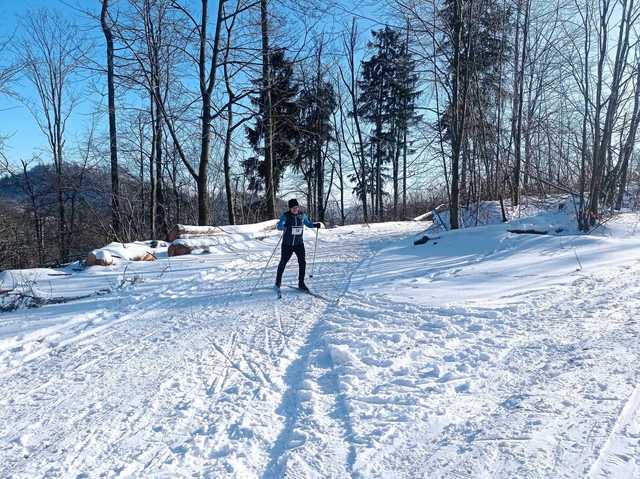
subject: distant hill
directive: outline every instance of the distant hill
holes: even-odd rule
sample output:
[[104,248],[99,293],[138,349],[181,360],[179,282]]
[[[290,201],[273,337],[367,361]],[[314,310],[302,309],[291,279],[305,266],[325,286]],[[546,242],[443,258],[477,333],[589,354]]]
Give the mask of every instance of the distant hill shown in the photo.
[[[8,201],[20,204],[26,204],[31,202],[29,190],[32,190],[39,206],[45,206],[56,202],[56,177],[53,165],[43,164],[38,164],[25,173],[21,173],[0,178],[0,200]],[[64,190],[68,201],[75,195],[76,199],[83,201],[98,209],[109,206],[109,197],[108,190],[110,183],[108,172],[98,168],[83,168],[79,165],[69,163],[65,168]]]

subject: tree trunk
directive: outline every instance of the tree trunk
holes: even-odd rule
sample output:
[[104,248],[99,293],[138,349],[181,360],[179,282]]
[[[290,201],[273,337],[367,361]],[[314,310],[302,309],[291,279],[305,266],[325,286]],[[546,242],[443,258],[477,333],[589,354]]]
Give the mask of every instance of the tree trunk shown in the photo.
[[225,138],[223,161],[224,176],[228,215],[228,220],[230,225],[235,225],[236,222],[232,188],[231,182],[230,154],[232,146],[232,138],[234,129],[233,124],[233,112],[234,94],[231,88],[231,83],[228,70],[228,62],[230,47],[230,36],[225,51],[225,56],[223,68],[228,99],[227,108],[227,128]]
[[452,162],[451,167],[451,190],[450,213],[450,223],[451,229],[459,229],[460,171],[460,167],[459,163],[464,129],[464,110],[462,105],[463,101],[460,97],[460,83],[463,76],[467,74],[462,72],[461,59],[461,51],[463,39],[462,34],[462,26],[463,18],[461,0],[454,0],[454,28],[452,41],[453,55],[452,101],[453,109],[453,125],[451,137]]
[[[159,81],[159,71],[158,73],[155,99],[156,97],[156,104],[155,133],[154,135],[155,145],[154,149],[155,153],[155,190],[156,216],[155,218],[156,232],[159,236],[154,237],[155,240],[159,237],[166,238],[168,235],[163,187],[162,137],[162,117],[158,112],[162,106],[158,104],[160,100]],[[157,69],[160,69],[158,64]]]
[[102,30],[105,37],[107,48],[107,71],[108,105],[109,128],[110,144],[111,180],[111,198],[112,226],[114,238],[122,238],[119,197],[120,197],[119,188],[118,156],[115,99],[114,74],[114,64],[113,60],[114,52],[114,48],[113,35],[108,20],[108,16],[109,0],[102,0],[101,21]]
[[522,126],[524,86],[524,72],[526,64],[530,7],[530,0],[523,0],[526,2],[525,6],[525,10],[522,45],[522,50],[520,58],[520,65],[516,72],[517,95],[516,96],[515,129],[513,130],[514,158],[513,189],[512,206],[518,206],[520,199],[520,187],[521,167],[522,161],[521,157],[522,153],[521,148]]
[[403,163],[402,186],[402,215],[403,219],[407,217],[407,128],[405,127],[403,134]]
[[151,140],[151,153],[149,159],[149,179],[151,188],[150,189],[150,207],[149,211],[150,231],[152,239],[158,238],[158,234],[156,221],[157,217],[157,184],[155,171],[156,153],[156,149],[158,142],[156,138],[158,133],[157,128],[157,120],[160,114],[156,108],[153,93],[151,99],[150,109],[152,137]]
[[269,33],[267,0],[260,0],[261,22],[262,58],[262,76],[264,100],[264,114],[265,132],[264,147],[266,167],[265,182],[266,180],[265,190],[266,214],[271,218],[277,218],[275,194],[273,150],[273,125],[272,112],[271,89],[270,51],[269,42]]
[[206,48],[208,43],[207,34],[208,12],[208,0],[202,0],[198,67],[199,71],[199,82],[202,101],[201,148],[197,179],[198,213],[198,224],[202,226],[209,224],[209,204],[208,183],[209,155],[212,123],[212,100],[213,89],[215,85],[218,62],[220,35],[224,14],[224,7],[226,0],[219,0],[214,37],[212,56],[208,78],[206,72]]
[[[623,75],[626,67],[629,48],[629,36],[633,22],[632,18],[636,15],[634,8],[634,0],[621,0],[623,9],[618,27],[618,39],[613,70],[610,87],[610,94],[606,103],[607,107],[604,124],[602,129],[600,143],[597,148],[597,155],[594,151],[593,175],[591,185],[589,215],[590,224],[594,225],[598,218],[600,209],[599,204],[603,183],[606,164],[610,154],[610,148],[615,120],[620,102],[620,92],[623,82]],[[600,68],[604,68],[604,63],[610,59],[610,54],[606,48],[606,37],[608,33],[608,24],[610,17],[606,10],[602,13],[601,22],[603,40],[602,47],[600,51],[599,78],[601,73]],[[600,130],[598,122],[595,129]]]

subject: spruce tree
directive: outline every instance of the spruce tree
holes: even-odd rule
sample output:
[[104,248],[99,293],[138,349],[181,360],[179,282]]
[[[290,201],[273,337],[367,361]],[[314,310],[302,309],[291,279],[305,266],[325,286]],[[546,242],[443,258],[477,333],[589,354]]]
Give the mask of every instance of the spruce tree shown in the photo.
[[333,86],[330,82],[320,81],[319,76],[303,88],[299,98],[299,137],[298,154],[293,165],[295,169],[302,173],[307,184],[307,199],[310,211],[314,211],[320,221],[324,221],[326,206],[323,199],[325,175],[324,162],[326,150],[329,143],[335,140],[333,133],[332,116],[337,107],[336,93]]
[[[393,204],[394,218],[398,215],[400,168],[400,157],[406,163],[408,129],[420,119],[416,114],[417,82],[416,64],[409,52],[407,39],[403,39],[399,31],[386,27],[381,30],[372,32],[374,38],[367,46],[374,51],[370,58],[362,62],[362,78],[359,83],[361,93],[358,102],[358,110],[361,117],[373,125],[367,143],[370,162],[367,193],[360,190],[359,194],[370,194],[373,213],[379,219],[383,217],[385,192],[385,184],[390,178],[393,182]],[[389,165],[392,171],[389,176]],[[403,174],[407,170],[403,166]]]
[[[277,194],[282,176],[287,166],[291,165],[297,154],[297,146],[299,139],[299,130],[297,124],[299,109],[297,98],[299,87],[294,76],[293,62],[286,58],[284,48],[273,49],[270,55],[271,89],[271,117],[273,136],[272,140],[273,174],[274,189]],[[267,162],[264,157],[264,140],[266,133],[266,93],[262,87],[263,83],[262,79],[257,79],[253,83],[260,88],[258,96],[252,98],[252,104],[258,109],[254,125],[246,128],[247,139],[256,154],[242,162],[245,174],[249,180],[249,189],[257,193],[265,192],[265,180],[267,176]]]

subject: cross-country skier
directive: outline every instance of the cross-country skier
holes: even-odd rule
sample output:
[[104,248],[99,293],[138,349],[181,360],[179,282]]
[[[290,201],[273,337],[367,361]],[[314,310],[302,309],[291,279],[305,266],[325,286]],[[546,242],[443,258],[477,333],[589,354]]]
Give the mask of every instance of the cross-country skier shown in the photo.
[[313,228],[321,228],[321,222],[312,223],[306,214],[301,213],[299,204],[297,199],[290,199],[288,203],[289,210],[282,214],[277,225],[277,229],[284,232],[282,240],[281,257],[277,272],[275,287],[279,290],[284,270],[291,256],[295,253],[297,258],[299,267],[298,288],[303,291],[308,292],[309,290],[304,282],[306,265],[303,235],[304,225]]

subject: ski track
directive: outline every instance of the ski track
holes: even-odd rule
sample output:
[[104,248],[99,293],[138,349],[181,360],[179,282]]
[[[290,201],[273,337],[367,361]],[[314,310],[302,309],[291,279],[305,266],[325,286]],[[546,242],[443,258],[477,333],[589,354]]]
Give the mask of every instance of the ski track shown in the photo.
[[[0,477],[194,477],[269,477],[269,465],[280,474],[296,478],[294,461],[285,460],[296,441],[293,427],[299,417],[296,368],[305,368],[320,338],[327,301],[287,291],[276,301],[272,292],[262,287],[250,298],[245,291],[255,282],[273,244],[269,243],[249,268],[225,267],[210,260],[211,269],[175,282],[157,281],[155,290],[139,292],[135,285],[94,302],[92,311],[69,319],[64,334],[57,328],[23,338],[1,354],[0,386]],[[343,293],[350,275],[368,251],[368,241],[354,235],[353,239],[337,242],[324,255],[319,251],[313,288],[334,298]],[[64,304],[41,309],[51,315],[64,313],[69,306]],[[296,275],[294,259],[284,278],[290,283]],[[273,263],[264,281],[268,283],[276,270]],[[331,396],[330,383],[326,395]]]
[[[640,263],[604,273],[577,273],[569,286],[523,295],[522,302],[501,307],[442,307],[390,301],[382,294],[366,294],[366,284],[377,256],[390,241],[418,232],[407,228],[403,232],[379,230],[335,239],[319,249],[312,289],[337,301],[330,302],[284,289],[281,301],[265,287],[250,297],[244,292],[253,285],[275,242],[267,242],[251,266],[227,264],[214,258],[192,278],[171,282],[159,280],[143,288],[133,285],[109,297],[93,299],[94,311],[72,318],[65,334],[55,329],[24,338],[0,353],[0,477],[25,478],[54,477],[140,477],[333,478],[354,477],[503,478],[640,477],[640,326],[635,316],[640,309]],[[285,274],[285,282],[295,281],[295,258]],[[66,311],[66,304],[42,308],[51,315]],[[276,271],[273,263],[264,279],[267,285]]]

